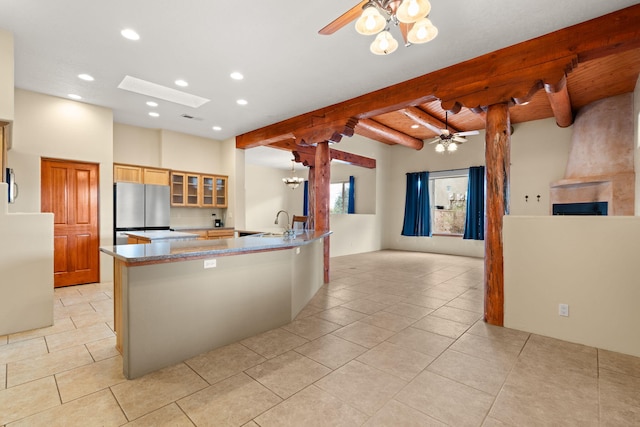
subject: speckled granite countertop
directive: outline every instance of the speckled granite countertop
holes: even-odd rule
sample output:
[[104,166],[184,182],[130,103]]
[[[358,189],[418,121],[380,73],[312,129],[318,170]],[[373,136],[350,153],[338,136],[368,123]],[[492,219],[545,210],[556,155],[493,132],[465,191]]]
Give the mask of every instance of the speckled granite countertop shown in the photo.
[[183,232],[164,230],[156,230],[152,231],[130,231],[124,232],[129,236],[142,238],[151,240],[152,241],[164,240],[179,239],[195,239],[199,236],[196,234]]
[[131,266],[155,263],[183,261],[193,259],[230,255],[239,255],[246,253],[261,251],[286,249],[304,245],[330,235],[331,231],[315,231],[311,230],[297,233],[294,237],[284,237],[268,233],[228,239],[208,240],[166,241],[153,242],[149,244],[133,244],[101,247],[100,251],[126,263]]
[[172,229],[176,231],[187,232],[190,230],[234,230],[234,227],[224,227],[204,226],[179,226],[175,227],[171,227]]

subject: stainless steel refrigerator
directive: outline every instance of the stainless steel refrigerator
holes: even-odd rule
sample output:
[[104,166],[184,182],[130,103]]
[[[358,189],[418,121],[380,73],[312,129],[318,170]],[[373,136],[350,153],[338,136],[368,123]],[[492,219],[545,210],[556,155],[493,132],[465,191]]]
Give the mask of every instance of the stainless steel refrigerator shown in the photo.
[[114,244],[127,244],[127,236],[124,231],[168,230],[170,226],[170,186],[129,183],[114,183]]

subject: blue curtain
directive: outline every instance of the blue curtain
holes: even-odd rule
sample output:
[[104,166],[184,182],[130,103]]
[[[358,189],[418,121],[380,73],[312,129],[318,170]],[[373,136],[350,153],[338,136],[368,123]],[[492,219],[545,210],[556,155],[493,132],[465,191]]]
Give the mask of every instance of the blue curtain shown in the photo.
[[468,188],[467,193],[467,205],[465,225],[463,239],[484,240],[484,221],[485,191],[484,184],[485,166],[479,166],[477,167],[470,167],[469,172]]
[[309,183],[308,180],[305,180],[304,183],[303,205],[303,214],[304,216],[308,216],[309,205],[308,188]]
[[354,214],[355,212],[355,183],[354,176],[350,176],[349,179],[348,205],[347,208],[348,212],[346,213],[350,214]]
[[431,236],[430,220],[429,183],[429,172],[418,172],[416,173],[407,173],[407,182],[404,221],[402,232],[401,234],[407,236]]

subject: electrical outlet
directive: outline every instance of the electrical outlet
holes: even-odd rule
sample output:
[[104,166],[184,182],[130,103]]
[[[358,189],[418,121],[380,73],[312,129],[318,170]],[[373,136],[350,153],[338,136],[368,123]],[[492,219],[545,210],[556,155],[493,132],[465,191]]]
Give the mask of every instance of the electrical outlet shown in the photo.
[[217,264],[216,259],[208,259],[204,260],[204,268],[206,269],[211,268],[215,268]]
[[559,304],[559,315],[561,316],[568,317],[569,315],[569,305],[567,304]]

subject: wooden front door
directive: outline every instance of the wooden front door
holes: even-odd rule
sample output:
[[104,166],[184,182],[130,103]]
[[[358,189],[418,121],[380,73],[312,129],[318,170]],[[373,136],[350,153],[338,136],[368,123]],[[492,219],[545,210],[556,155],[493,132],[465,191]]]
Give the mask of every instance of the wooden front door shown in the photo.
[[42,159],[41,168],[41,212],[54,212],[54,287],[99,282],[99,244],[98,221],[98,164],[46,159]]

